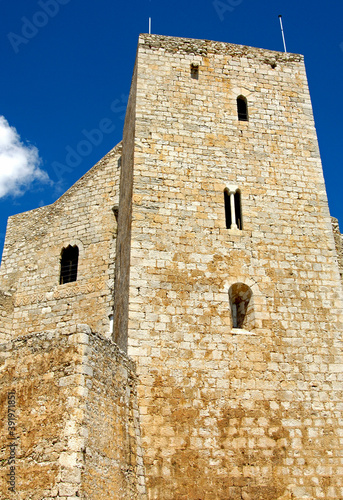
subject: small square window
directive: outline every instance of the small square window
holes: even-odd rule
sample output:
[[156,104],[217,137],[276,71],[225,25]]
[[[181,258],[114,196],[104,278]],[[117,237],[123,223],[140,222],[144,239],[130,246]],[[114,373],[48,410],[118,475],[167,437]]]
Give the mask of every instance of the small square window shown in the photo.
[[195,63],[192,63],[191,66],[191,78],[194,79],[198,80],[199,78],[199,65]]

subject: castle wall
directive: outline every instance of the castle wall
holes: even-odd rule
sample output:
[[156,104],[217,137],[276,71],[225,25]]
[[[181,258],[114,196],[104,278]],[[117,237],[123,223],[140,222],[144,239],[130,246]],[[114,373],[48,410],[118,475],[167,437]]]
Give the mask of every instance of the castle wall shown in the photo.
[[340,231],[339,224],[338,220],[336,218],[332,217],[332,224],[335,243],[337,253],[338,263],[341,279],[343,283],[343,236]]
[[[13,487],[15,491],[21,490],[19,498],[40,499],[44,497],[48,498],[57,495],[61,467],[59,459],[67,448],[68,435],[64,432],[66,422],[74,417],[67,415],[74,410],[67,403],[69,397],[73,398],[76,391],[75,384],[66,385],[64,381],[73,375],[78,356],[76,345],[69,344],[67,336],[62,337],[57,333],[46,333],[39,335],[32,335],[18,338],[12,342],[1,345],[1,371],[0,386],[1,402],[0,406],[1,416],[0,430],[1,448],[1,473],[0,494],[1,498],[16,498],[8,487]],[[9,480],[10,471],[15,484],[11,486]],[[76,429],[73,434],[75,438],[79,437]]]
[[[55,331],[23,336],[1,345],[0,409],[1,413],[0,445],[1,461],[0,498],[18,498],[36,500],[58,498],[65,500],[78,498],[122,500],[144,498],[144,482],[142,478],[142,464],[136,403],[134,366],[112,342],[90,332],[89,326],[80,325],[67,332]],[[9,472],[15,484],[16,495],[10,491]],[[10,449],[14,441],[15,453]],[[15,425],[9,425],[10,418]]]
[[98,336],[88,334],[86,353],[85,385],[86,397],[85,412],[83,427],[87,437],[84,442],[81,481],[82,499],[102,500],[106,498],[116,500],[145,499],[145,487],[142,452],[140,441],[139,415],[137,407],[136,390],[137,381],[134,364],[118,348],[111,340],[106,340]]
[[10,336],[12,321],[14,305],[13,300],[12,293],[0,289],[0,337],[1,341],[3,341]]
[[[343,360],[341,348],[342,318],[342,288],[340,278],[341,238],[336,224],[333,236],[304,65],[301,56],[208,41],[141,35],[124,129],[123,153],[119,144],[53,205],[9,218],[0,277],[0,354],[1,461],[5,474],[11,471],[9,461],[14,455],[17,498],[152,499],[306,500],[343,498],[342,449]],[[61,250],[69,245],[79,246],[78,281],[59,284]],[[224,190],[240,192],[243,229],[226,228]],[[242,94],[247,100],[249,121],[238,120],[236,98]],[[8,476],[1,475],[0,495],[8,494]],[[114,307],[114,338],[119,348],[110,339],[110,315]],[[121,162],[120,199],[117,194]]]
[[[149,499],[202,498],[259,499],[296,498],[343,498],[343,479],[341,469],[341,430],[342,361],[339,338],[342,326],[342,291],[304,65],[301,56],[212,42],[144,35],[140,37],[137,64],[136,134],[134,170],[128,353],[136,362],[140,383],[138,390]],[[253,321],[247,329],[233,327],[229,298],[229,288],[237,282],[249,286],[253,297]],[[240,187],[244,230],[226,229],[223,190],[232,184]],[[249,122],[238,121],[236,99],[241,94],[248,99]],[[191,78],[191,64],[199,64],[199,79]]]
[[[107,155],[68,191],[52,205],[9,217],[0,275],[0,314],[2,318],[0,329],[0,339],[4,340],[48,329],[62,328],[79,323],[88,323],[94,331],[110,336],[110,315],[113,309],[113,298],[115,255],[115,243],[117,223],[112,207],[118,202],[120,144]],[[79,249],[78,280],[60,285],[60,263],[62,249],[69,245],[77,245]]]
[[135,142],[136,83],[137,73],[137,69],[135,65],[132,81],[126,114],[123,135],[123,145],[122,164],[120,178],[120,193],[118,223],[118,231],[116,251],[115,287],[114,306],[113,337],[120,348],[126,351],[127,345],[128,317],[130,265],[131,226],[132,208],[133,170]]

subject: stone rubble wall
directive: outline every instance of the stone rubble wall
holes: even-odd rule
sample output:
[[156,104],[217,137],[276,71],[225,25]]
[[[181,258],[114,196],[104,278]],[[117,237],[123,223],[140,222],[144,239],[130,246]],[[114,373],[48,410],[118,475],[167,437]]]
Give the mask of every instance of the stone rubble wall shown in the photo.
[[133,174],[135,129],[136,84],[137,72],[137,68],[135,65],[132,81],[126,114],[123,135],[123,145],[120,181],[120,193],[118,223],[118,231],[116,251],[115,285],[114,304],[114,320],[113,337],[118,346],[125,351],[127,347],[128,315],[129,288],[130,278],[130,259],[132,204]]
[[85,466],[82,476],[82,489],[85,499],[101,499],[144,500],[146,496],[143,462],[143,452],[141,446],[139,415],[137,403],[137,378],[134,363],[110,340],[105,340],[95,335],[88,335],[87,363],[90,369],[86,375],[85,386],[88,393],[84,423],[84,427],[87,432],[87,439],[84,451]]
[[[118,194],[121,145],[117,146],[53,205],[9,218],[0,277],[0,359],[1,465],[8,473],[9,439],[7,416],[8,394],[16,390],[16,463],[17,497],[25,500],[134,499],[305,500],[341,500],[343,496],[342,449],[343,422],[342,291],[337,256],[341,263],[340,239],[337,224],[333,235],[305,71],[302,56],[216,42],[141,35],[124,133],[120,202]],[[241,192],[243,231],[225,228],[224,189],[235,184]],[[59,285],[60,250],[70,244],[80,247],[78,281]],[[246,328],[233,328],[229,291],[233,287],[251,294]],[[247,98],[249,121],[238,121],[236,99],[240,94]],[[110,315],[115,303],[114,334],[120,349],[110,339]],[[5,473],[0,484],[1,498],[9,492]],[[200,67],[198,80],[191,77],[191,65]],[[116,216],[119,203],[118,238]]]
[[333,217],[331,218],[332,222],[333,232],[334,236],[337,254],[339,270],[340,270],[340,274],[342,282],[343,284],[343,235],[341,234],[339,226],[339,221],[335,218]]
[[[142,453],[139,442],[139,423],[136,399],[136,378],[132,362],[109,340],[92,333],[87,325],[78,325],[66,332],[54,331],[21,336],[0,347],[1,376],[0,381],[1,412],[0,433],[0,461],[1,465],[0,498],[18,498],[28,500],[50,500],[99,499],[128,500],[143,499],[145,490],[142,468]],[[8,491],[9,455],[9,432],[7,415],[8,405],[8,393],[15,391],[15,435],[16,441],[15,466],[16,496]]]
[[[112,208],[118,205],[118,195],[121,148],[120,143],[53,204],[42,208],[9,217],[0,275],[0,340],[4,341],[14,337],[56,328],[60,329],[78,323],[89,323],[92,329],[106,336],[110,336],[110,322],[109,317],[113,310],[113,296],[117,221]],[[62,248],[70,244],[79,246],[79,260],[77,281],[60,285],[60,261]]]
[[[266,500],[282,498],[343,499],[342,450],[342,292],[318,146],[304,64],[301,56],[213,42],[144,35],[140,36],[137,63],[136,102],[128,353],[137,363],[139,405],[142,419],[142,440],[149,498],[163,500],[204,498]],[[233,328],[229,300],[230,286],[243,283],[252,291],[254,312],[249,330]],[[241,191],[243,230],[226,229],[223,190],[233,184]],[[249,121],[238,121],[236,98],[241,95],[247,98]],[[192,64],[199,67],[198,79],[192,78]]]

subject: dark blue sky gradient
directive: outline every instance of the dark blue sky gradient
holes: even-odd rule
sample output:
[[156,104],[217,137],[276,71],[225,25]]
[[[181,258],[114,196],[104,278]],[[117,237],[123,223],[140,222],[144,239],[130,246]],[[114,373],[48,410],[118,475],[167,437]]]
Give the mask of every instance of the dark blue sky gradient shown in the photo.
[[[216,40],[283,51],[278,14],[282,14],[288,51],[304,54],[328,193],[331,214],[339,218],[343,231],[342,170],[341,142],[343,135],[342,113],[343,45],[343,5],[342,1],[276,0],[224,0],[216,5],[225,9],[219,16],[212,0],[137,1],[81,0],[0,0],[0,112],[18,132],[25,143],[33,144],[38,148],[42,162],[41,168],[48,172],[52,184],[34,184],[22,196],[14,198],[10,196],[0,199],[0,252],[1,254],[7,216],[52,203],[116,144],[121,140],[125,105],[130,86],[138,35],[148,30],[148,16],[152,15],[152,32],[165,35]],[[68,152],[79,148],[82,152],[64,172]],[[87,149],[84,142],[88,132],[98,130],[91,147]],[[33,21],[42,26],[30,32],[27,25]],[[14,42],[12,33],[23,38]],[[51,13],[42,16],[43,6]]]

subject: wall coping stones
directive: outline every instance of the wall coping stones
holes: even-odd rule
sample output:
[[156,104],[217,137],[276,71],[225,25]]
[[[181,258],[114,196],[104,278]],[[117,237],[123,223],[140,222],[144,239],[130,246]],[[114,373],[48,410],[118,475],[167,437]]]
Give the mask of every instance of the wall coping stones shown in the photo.
[[191,54],[201,56],[205,56],[208,54],[217,54],[231,56],[238,56],[252,58],[256,61],[261,61],[270,64],[273,62],[265,57],[273,58],[274,62],[303,62],[304,56],[300,54],[287,53],[265,49],[247,46],[201,39],[182,38],[158,35],[142,34],[139,37],[139,48],[145,47],[150,50],[161,50],[172,53]]

